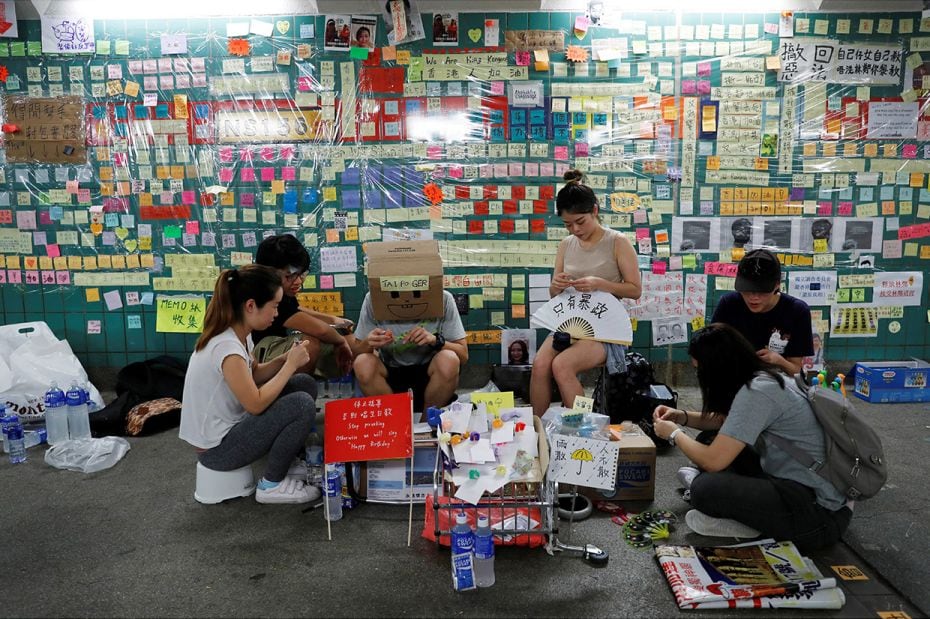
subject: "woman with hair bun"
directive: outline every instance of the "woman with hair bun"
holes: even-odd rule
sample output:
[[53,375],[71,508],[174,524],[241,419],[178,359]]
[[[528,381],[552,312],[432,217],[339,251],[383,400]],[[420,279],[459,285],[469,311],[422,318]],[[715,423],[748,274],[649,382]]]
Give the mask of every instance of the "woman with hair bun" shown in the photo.
[[179,437],[198,448],[200,464],[213,471],[233,471],[268,455],[265,472],[257,487],[256,500],[260,503],[305,503],[321,497],[318,489],[305,483],[307,469],[293,463],[303,450],[315,416],[316,383],[310,376],[294,373],[308,361],[307,341],[296,344],[289,352],[263,364],[256,363],[252,356],[252,331],[268,328],[274,319],[283,294],[281,278],[276,269],[258,265],[222,271],[205,315],[203,331],[195,346],[185,378]]
[[[564,175],[565,185],[557,194],[556,209],[569,234],[560,244],[557,252],[553,277],[549,289],[550,297],[556,296],[568,288],[581,292],[605,291],[619,298],[639,299],[641,293],[641,279],[636,255],[633,246],[626,236],[600,224],[598,199],[592,189],[583,182],[584,174],[578,170],[569,170]],[[560,352],[553,347],[553,338],[551,334],[536,353],[531,378],[530,397],[535,415],[544,415],[550,404],[552,379],[554,378],[560,392],[563,406],[571,407],[576,396],[585,395],[577,373],[606,364],[612,373],[625,370],[623,346],[579,339]]]

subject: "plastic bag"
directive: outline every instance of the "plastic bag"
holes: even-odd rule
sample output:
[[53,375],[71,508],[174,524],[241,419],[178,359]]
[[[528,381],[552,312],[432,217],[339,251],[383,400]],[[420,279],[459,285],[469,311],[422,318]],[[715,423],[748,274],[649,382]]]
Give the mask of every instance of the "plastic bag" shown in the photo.
[[92,473],[112,467],[123,457],[130,448],[130,444],[124,438],[111,436],[102,438],[90,439],[70,440],[59,443],[49,448],[45,454],[45,462],[56,468]]
[[59,340],[44,321],[0,326],[0,401],[25,422],[44,421],[44,395],[53,380],[65,391],[74,379],[85,383],[92,401],[91,410],[103,407],[103,401],[99,391],[87,380],[87,374],[66,340]]

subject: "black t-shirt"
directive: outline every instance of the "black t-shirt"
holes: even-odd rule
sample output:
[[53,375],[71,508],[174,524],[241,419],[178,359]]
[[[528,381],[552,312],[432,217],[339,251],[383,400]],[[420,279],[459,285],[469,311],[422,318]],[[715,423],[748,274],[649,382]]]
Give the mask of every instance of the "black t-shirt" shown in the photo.
[[278,312],[272,324],[269,328],[262,331],[252,331],[252,340],[254,344],[258,344],[262,338],[269,336],[282,337],[288,335],[288,331],[284,325],[299,309],[299,304],[295,296],[284,295],[278,306]]
[[712,321],[725,323],[735,328],[748,339],[756,350],[767,348],[786,357],[801,357],[813,355],[813,347],[810,308],[804,301],[782,293],[775,307],[764,313],[752,313],[746,305],[739,292],[729,292],[721,298],[713,314]]

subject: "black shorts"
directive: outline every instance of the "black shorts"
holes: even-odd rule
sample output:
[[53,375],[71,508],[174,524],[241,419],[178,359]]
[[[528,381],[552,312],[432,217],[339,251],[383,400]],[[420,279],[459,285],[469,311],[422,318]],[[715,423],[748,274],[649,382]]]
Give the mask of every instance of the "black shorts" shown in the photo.
[[408,366],[387,366],[387,381],[393,393],[403,393],[409,389],[413,390],[414,404],[414,411],[423,412],[424,393],[429,381],[428,369],[430,364],[420,364]]

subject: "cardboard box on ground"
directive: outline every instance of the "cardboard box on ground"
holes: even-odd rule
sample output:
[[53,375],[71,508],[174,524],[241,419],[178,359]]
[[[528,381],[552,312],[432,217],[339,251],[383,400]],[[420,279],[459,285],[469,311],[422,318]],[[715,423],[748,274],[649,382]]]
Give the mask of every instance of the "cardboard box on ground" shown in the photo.
[[[620,424],[613,424],[609,426],[613,440],[620,441],[620,451],[618,460],[617,481],[614,493],[588,488],[578,490],[595,501],[602,500],[623,501],[627,500],[644,501],[653,501],[655,492],[656,464],[656,447],[652,440],[634,423],[627,421]],[[564,487],[560,487],[560,494],[567,491]]]
[[930,401],[930,388],[927,383],[930,378],[930,364],[923,360],[913,359],[909,361],[857,362],[854,371],[854,394],[864,401],[880,403],[921,402]]
[[427,318],[438,318],[443,316],[443,269],[438,242],[433,240],[368,243],[366,247],[369,288],[374,316],[378,321],[414,321]]

